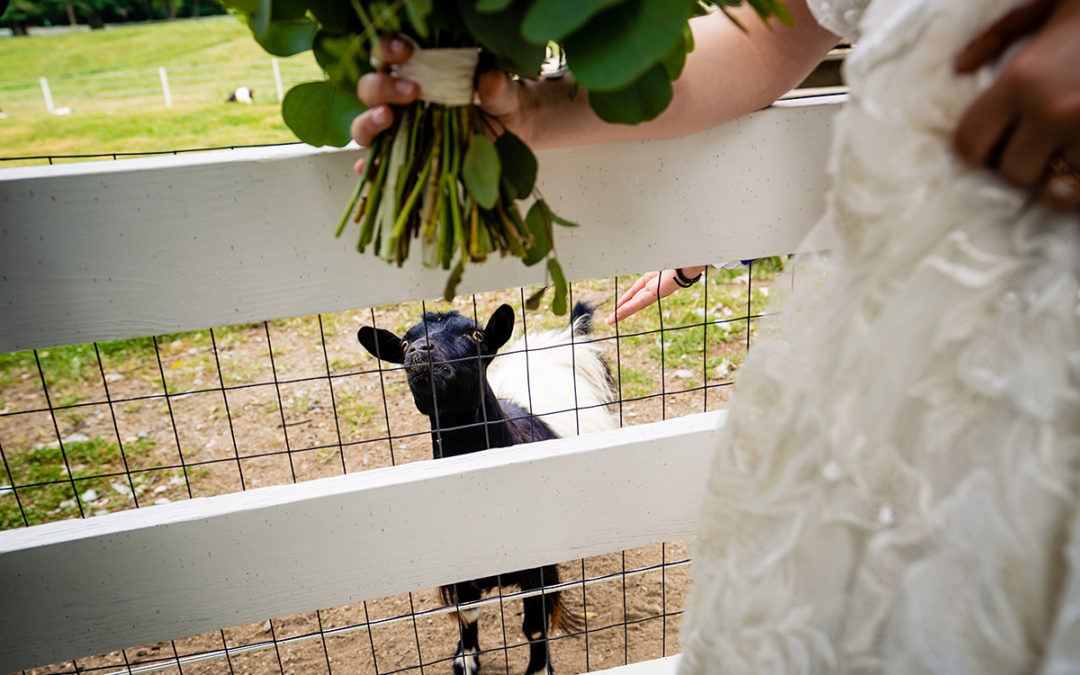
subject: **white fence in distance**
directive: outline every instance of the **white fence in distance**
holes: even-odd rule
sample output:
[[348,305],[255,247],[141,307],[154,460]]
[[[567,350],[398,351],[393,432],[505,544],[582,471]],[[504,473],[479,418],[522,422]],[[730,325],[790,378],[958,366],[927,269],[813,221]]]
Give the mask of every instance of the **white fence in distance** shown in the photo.
[[[695,528],[709,446],[723,413],[705,413],[645,426],[349,475],[0,532],[0,670],[6,672],[289,613],[424,588],[456,580],[689,536]],[[0,241],[0,351],[118,339],[438,297],[446,273],[422,269],[415,258],[400,269],[355,253],[353,241],[329,236],[355,180],[350,169],[358,151],[287,148],[0,170],[0,201],[6,218]],[[581,228],[559,231],[559,254],[570,281],[702,262],[756,257],[794,252],[823,209],[825,161],[837,97],[786,102],[694,136],[657,142],[613,144],[540,153],[540,191]],[[506,259],[469,269],[459,292],[478,292],[543,282],[542,271]],[[543,501],[559,511],[530,525],[513,514]],[[470,547],[454,546],[468,524]],[[491,499],[478,510],[477,494]]]

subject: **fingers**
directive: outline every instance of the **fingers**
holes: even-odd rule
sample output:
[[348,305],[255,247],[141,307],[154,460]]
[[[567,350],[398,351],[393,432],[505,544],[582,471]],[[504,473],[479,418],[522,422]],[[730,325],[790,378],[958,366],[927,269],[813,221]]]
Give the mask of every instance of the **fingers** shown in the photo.
[[1034,186],[1045,177],[1049,165],[1055,153],[1057,138],[1045,132],[1045,128],[1033,121],[1030,117],[1026,117],[1018,125],[1015,131],[1009,136],[1002,152],[998,167],[1001,174],[1006,180],[1020,187],[1029,188]]
[[618,304],[613,315],[608,318],[609,325],[622,320],[656,302],[658,298],[656,286],[655,282],[642,288],[630,298]]
[[1031,0],[1005,14],[978,35],[961,50],[954,62],[954,69],[960,73],[971,73],[982,66],[995,60],[1012,44],[1040,26],[1055,7],[1057,0]]
[[378,105],[389,104],[406,104],[415,100],[419,92],[419,86],[414,82],[396,77],[388,73],[375,72],[366,74],[360,78],[357,84],[357,95],[361,102],[370,108]]
[[393,121],[393,113],[390,107],[385,105],[379,105],[368,110],[355,118],[350,127],[351,135],[358,144],[365,147],[370,147],[372,141],[376,135],[390,127]]
[[[380,40],[379,61],[375,64],[379,71],[365,74],[357,82],[357,97],[370,109],[355,118],[351,125],[351,136],[361,146],[369,147],[374,137],[391,126],[394,118],[390,105],[400,105],[412,102],[419,95],[419,87],[413,82],[395,77],[385,70],[390,66],[402,63],[412,55],[413,47],[409,42],[399,37],[383,36]],[[358,162],[357,167],[362,169],[362,163]]]
[[411,55],[413,51],[413,46],[409,41],[397,36],[381,36],[379,40],[379,54],[372,56],[378,60],[373,65],[380,70],[384,70],[386,66],[399,64],[405,62]]
[[[655,301],[659,272],[650,272],[637,279],[626,292],[622,294],[616,302],[615,311],[607,317],[606,321],[610,325],[630,315]],[[637,298],[639,293],[645,293],[641,298]],[[633,310],[626,310],[629,305]]]
[[1041,199],[1047,204],[1053,208],[1064,211],[1080,207],[1080,171],[1075,167],[1080,166],[1080,148],[1066,154],[1062,157],[1051,160],[1049,175],[1040,192]]
[[490,70],[480,74],[477,78],[476,90],[480,106],[488,113],[500,118],[516,113],[520,106],[516,86],[507,74],[498,70]]
[[953,136],[954,147],[961,158],[972,166],[981,167],[992,163],[1003,147],[1019,113],[1014,106],[1016,102],[1005,83],[1000,81],[984,92],[971,104],[961,117]]

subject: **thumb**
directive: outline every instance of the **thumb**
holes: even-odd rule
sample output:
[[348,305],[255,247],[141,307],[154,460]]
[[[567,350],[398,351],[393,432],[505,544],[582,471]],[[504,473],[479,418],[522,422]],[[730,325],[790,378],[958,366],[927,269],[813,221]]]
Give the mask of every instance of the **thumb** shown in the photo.
[[507,74],[498,70],[490,70],[480,74],[477,79],[477,84],[476,88],[480,106],[484,110],[491,115],[501,118],[515,114],[520,108],[520,102],[518,96],[518,89]]

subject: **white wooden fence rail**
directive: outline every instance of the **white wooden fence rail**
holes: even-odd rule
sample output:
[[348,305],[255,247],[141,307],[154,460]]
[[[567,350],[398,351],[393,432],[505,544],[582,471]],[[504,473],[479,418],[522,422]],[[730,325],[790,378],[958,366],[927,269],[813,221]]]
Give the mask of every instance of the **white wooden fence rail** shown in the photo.
[[[686,537],[694,531],[711,437],[723,417],[707,412],[657,424],[295,484],[0,532],[0,673],[238,624],[433,586],[447,582]],[[414,260],[400,270],[353,251],[352,232],[339,241],[329,235],[355,179],[350,168],[358,152],[290,148],[0,170],[0,351],[127,338],[441,296],[445,272],[420,269]],[[560,257],[571,281],[681,265],[792,252],[822,210],[826,179],[823,168],[838,98],[789,102],[694,136],[661,142],[616,144],[542,153],[540,189],[556,209],[583,226],[557,232]],[[543,282],[542,271],[506,259],[469,269],[459,291],[469,293]],[[521,518],[539,505],[549,515],[544,519]],[[466,521],[470,546],[460,546]]]

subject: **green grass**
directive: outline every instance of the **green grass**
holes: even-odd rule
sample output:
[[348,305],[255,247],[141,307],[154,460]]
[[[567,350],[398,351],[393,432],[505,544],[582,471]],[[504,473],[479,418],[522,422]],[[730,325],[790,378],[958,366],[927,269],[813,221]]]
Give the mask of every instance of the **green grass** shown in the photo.
[[[29,449],[11,448],[5,452],[11,475],[17,485],[32,485],[36,487],[20,488],[17,502],[14,494],[7,492],[0,496],[0,531],[24,526],[23,511],[30,525],[80,516],[79,504],[76,500],[76,491],[80,496],[93,489],[101,496],[108,496],[108,503],[97,509],[111,510],[110,506],[122,508],[130,498],[130,490],[125,496],[112,487],[113,482],[126,486],[127,478],[121,475],[110,479],[92,479],[91,477],[111,473],[123,473],[124,467],[120,446],[101,437],[85,441],[66,443],[62,453],[59,447],[48,446]],[[154,442],[148,439],[125,444],[124,453],[129,456],[153,450]],[[8,484],[8,477],[5,471],[0,484]],[[84,513],[91,507],[83,504]]]
[[[3,157],[169,151],[183,149],[288,142],[297,140],[283,123],[276,95],[270,56],[254,42],[247,27],[233,16],[116,27],[100,30],[5,39],[0,54],[0,105],[9,117],[0,121],[0,145]],[[323,77],[310,52],[279,60],[284,90],[300,82]],[[236,86],[248,86],[256,91],[256,105],[225,104],[227,96]],[[71,107],[70,115],[50,115],[46,111],[38,77],[47,77],[56,108]],[[157,68],[167,68],[174,108],[166,109]],[[0,169],[17,165],[4,161]]]

